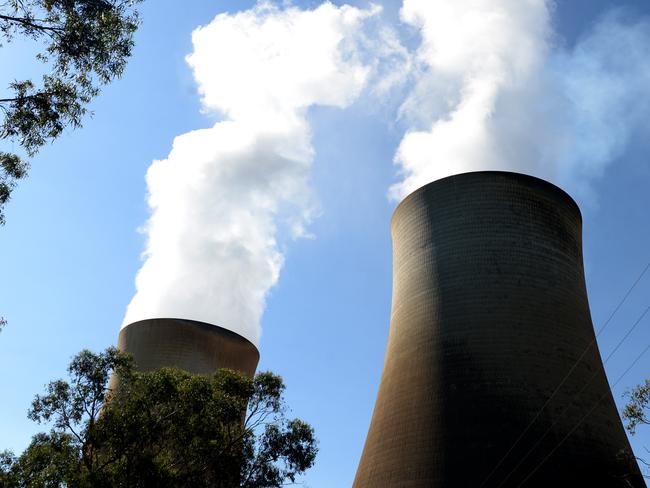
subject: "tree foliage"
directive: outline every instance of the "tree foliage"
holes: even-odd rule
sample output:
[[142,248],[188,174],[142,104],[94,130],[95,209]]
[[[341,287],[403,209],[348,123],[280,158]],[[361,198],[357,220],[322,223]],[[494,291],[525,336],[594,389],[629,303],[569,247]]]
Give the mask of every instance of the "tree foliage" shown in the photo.
[[[59,136],[66,127],[80,127],[89,102],[99,93],[101,87],[122,74],[133,47],[133,35],[139,23],[137,12],[133,6],[142,0],[0,0],[0,44],[4,47],[18,37],[31,39],[43,45],[43,49],[36,57],[50,71],[37,83],[32,80],[15,80],[9,86],[6,95],[0,95],[0,138],[18,143],[29,157],[34,156],[40,147]],[[0,151],[0,224],[4,223],[4,208],[18,180],[26,176],[29,164],[16,154]]]
[[[232,370],[220,370],[211,378],[171,369],[163,369],[148,373],[134,372],[130,358],[114,349],[109,349],[99,355],[83,350],[69,366],[70,381],[51,381],[45,394],[36,397],[29,412],[30,419],[52,425],[50,432],[36,435],[27,449],[18,458],[6,451],[0,458],[0,487],[119,487],[166,487],[207,486],[221,488],[243,487],[248,488],[278,487],[290,482],[313,465],[317,450],[313,429],[300,419],[286,419],[283,397],[284,385],[280,377],[268,372],[257,374],[253,380]],[[117,371],[119,386],[112,392],[107,387],[111,371]]]
[[[627,423],[626,428],[633,436],[640,425],[650,425],[650,419],[648,416],[650,408],[650,379],[647,379],[641,384],[629,391],[625,395],[628,401],[623,410],[623,418]],[[641,458],[637,458],[646,468],[650,468],[650,463],[645,459]]]
[[646,379],[644,383],[638,385],[634,388],[626,393],[626,397],[628,398],[628,402],[625,406],[623,412],[623,417],[627,422],[627,428],[633,436],[636,432],[636,428],[640,425],[650,425],[650,420],[648,417],[648,411],[650,408],[650,379]]

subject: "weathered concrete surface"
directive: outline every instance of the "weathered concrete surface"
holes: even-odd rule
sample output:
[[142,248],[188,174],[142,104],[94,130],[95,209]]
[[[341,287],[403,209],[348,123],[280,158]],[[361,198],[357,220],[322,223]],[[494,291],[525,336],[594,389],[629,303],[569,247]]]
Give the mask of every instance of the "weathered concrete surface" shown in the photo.
[[[391,224],[394,260],[391,323],[383,373],[370,428],[353,488],[611,487],[645,487],[635,462],[629,459],[630,447],[617,412],[595,342],[585,285],[582,254],[580,210],[571,198],[552,184],[526,175],[500,172],[481,172],[456,175],[427,185],[407,197],[396,209]],[[489,476],[587,348],[587,353],[527,433],[488,480]],[[542,461],[596,404],[595,410],[541,466]]]
[[196,321],[180,319],[159,318],[140,321],[128,325],[121,330],[118,341],[118,348],[133,355],[138,371],[149,371],[164,367],[175,367],[196,374],[212,375],[218,368],[228,368],[242,372],[250,377],[254,376],[259,359],[259,352],[253,344],[242,336],[220,327]]

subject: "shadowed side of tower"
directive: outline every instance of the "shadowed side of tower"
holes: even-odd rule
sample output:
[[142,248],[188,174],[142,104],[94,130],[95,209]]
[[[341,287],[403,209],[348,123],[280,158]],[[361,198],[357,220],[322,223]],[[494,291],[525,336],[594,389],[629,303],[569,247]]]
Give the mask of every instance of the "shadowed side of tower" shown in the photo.
[[118,348],[133,355],[136,367],[140,371],[149,371],[164,367],[175,367],[196,374],[212,375],[217,369],[227,368],[239,371],[250,377],[254,376],[259,359],[259,353],[255,345],[240,335],[218,326],[191,320],[162,318],[139,321],[128,325],[119,332]]
[[[353,488],[455,488],[579,486],[645,487],[615,406],[595,341],[584,280],[580,211],[572,198],[549,182],[519,174],[500,172],[479,172],[457,175],[428,184],[407,197],[396,209],[391,224],[393,244],[393,294],[390,330],[381,382],[369,431]],[[542,408],[586,349],[585,355],[546,407]],[[506,455],[529,425],[526,435]]]

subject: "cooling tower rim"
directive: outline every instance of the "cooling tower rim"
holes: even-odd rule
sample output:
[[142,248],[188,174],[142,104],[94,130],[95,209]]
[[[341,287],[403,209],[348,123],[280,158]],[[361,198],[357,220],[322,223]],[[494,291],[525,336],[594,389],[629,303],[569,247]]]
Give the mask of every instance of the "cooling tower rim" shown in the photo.
[[230,336],[236,339],[245,341],[253,347],[257,351],[258,355],[260,354],[259,349],[254,343],[244,336],[231,330],[221,326],[207,322],[179,317],[150,317],[150,318],[138,320],[127,324],[122,327],[121,330],[125,330],[127,328],[134,325],[160,320],[165,320],[191,324],[203,328],[209,328],[212,330],[216,328],[219,332],[227,336]]
[[569,204],[575,208],[579,221],[582,222],[582,214],[579,206],[570,194],[558,186],[542,178],[523,173],[509,171],[491,170],[483,170],[479,171],[473,171],[460,173],[441,178],[428,183],[418,188],[407,195],[396,207],[393,212],[391,219],[391,228],[397,215],[399,209],[418,194],[434,186],[445,184],[454,179],[462,178],[471,175],[476,175],[480,174],[489,175],[499,175],[509,177],[514,177],[523,181],[527,180],[533,182],[540,183],[545,186],[550,190],[562,196]]

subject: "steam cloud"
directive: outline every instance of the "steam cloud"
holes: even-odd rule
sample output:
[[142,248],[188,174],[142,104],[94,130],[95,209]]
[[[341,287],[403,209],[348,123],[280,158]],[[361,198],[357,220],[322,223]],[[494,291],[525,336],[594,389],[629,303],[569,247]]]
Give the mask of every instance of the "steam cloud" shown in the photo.
[[128,308],[123,324],[154,317],[180,317],[221,325],[235,331],[257,344],[260,337],[260,321],[268,290],[276,283],[284,259],[277,242],[278,222],[287,222],[293,235],[302,235],[313,209],[308,173],[313,157],[306,111],[313,104],[347,107],[364,88],[371,68],[362,62],[355,46],[364,20],[380,11],[375,7],[365,10],[326,3],[313,10],[279,9],[265,2],[252,9],[232,15],[222,14],[192,34],[194,49],[188,60],[198,84],[205,112],[224,114],[226,119],[207,129],[193,131],[176,137],[167,159],[153,162],[146,175],[152,214],[146,226],[147,240],[145,261],[136,278],[137,291]]
[[601,175],[608,164],[622,153],[633,129],[650,114],[648,96],[650,89],[650,25],[647,20],[630,20],[622,10],[610,13],[570,51],[558,45],[551,26],[552,2],[543,0],[405,0],[400,13],[403,22],[419,30],[422,40],[414,56],[413,88],[400,110],[400,115],[410,125],[394,157],[404,178],[390,189],[391,198],[398,200],[428,182],[457,173],[481,170],[508,170],[532,174],[555,182],[589,199],[590,180]]

